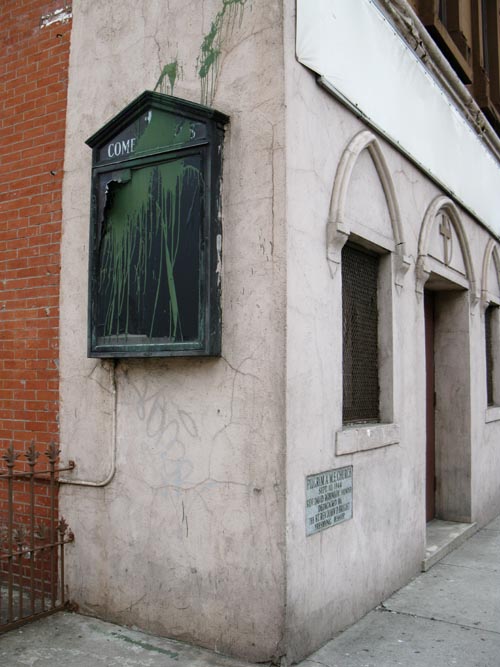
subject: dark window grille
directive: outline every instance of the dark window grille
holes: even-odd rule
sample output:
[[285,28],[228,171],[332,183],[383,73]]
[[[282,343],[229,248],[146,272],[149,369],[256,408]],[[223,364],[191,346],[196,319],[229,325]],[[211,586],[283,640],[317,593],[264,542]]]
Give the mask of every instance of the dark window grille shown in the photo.
[[494,404],[493,366],[492,331],[492,320],[495,306],[489,306],[485,312],[485,336],[486,358],[487,395],[487,404],[490,406]]
[[378,422],[380,418],[379,407],[378,344],[378,309],[377,298],[379,257],[351,245],[346,245],[342,252],[342,297],[343,319],[343,423],[354,423]]

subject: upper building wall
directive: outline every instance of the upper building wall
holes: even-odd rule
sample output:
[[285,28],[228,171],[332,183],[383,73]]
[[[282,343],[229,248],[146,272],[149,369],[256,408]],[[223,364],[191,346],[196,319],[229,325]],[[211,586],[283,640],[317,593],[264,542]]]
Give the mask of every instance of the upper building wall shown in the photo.
[[[72,596],[87,611],[155,632],[200,643],[213,649],[264,661],[281,654],[284,616],[284,324],[285,300],[284,229],[284,126],[281,3],[262,0],[138,1],[98,3],[88,0],[76,3],[70,65],[65,167],[61,307],[61,443],[65,457],[76,459],[80,485],[66,486],[62,492],[62,509],[78,538],[70,555],[68,581]],[[229,116],[223,148],[222,199],[222,354],[221,358],[120,360],[115,363],[87,358],[87,282],[91,154],[84,141],[146,88],[214,107]]]
[[[425,547],[425,442],[424,289],[452,287],[452,296],[441,295],[441,311],[460,333],[449,349],[461,362],[441,396],[462,385],[461,404],[456,409],[466,433],[459,434],[459,494],[447,480],[447,510],[468,519],[484,520],[500,503],[495,485],[500,467],[497,413],[486,414],[480,275],[490,276],[491,234],[429,177],[429,165],[420,169],[355,113],[318,86],[315,76],[295,59],[295,16],[293,3],[209,0],[203,3],[111,2],[99,7],[89,0],[78,4],[72,41],[64,193],[63,277],[61,295],[61,440],[65,456],[77,460],[77,478],[63,490],[62,507],[78,538],[69,557],[69,584],[74,598],[89,612],[261,661],[285,655],[296,660],[373,606],[415,573]],[[223,149],[222,354],[221,359],[119,360],[117,364],[87,359],[86,305],[91,154],[83,142],[146,87],[210,105],[230,116]],[[347,239],[379,255],[380,279],[377,289],[382,325],[378,341],[381,422],[374,427],[344,428],[342,413],[342,247]],[[332,528],[305,536],[305,476],[352,465],[354,517]],[[449,238],[439,231],[439,215],[447,216]],[[359,65],[368,64],[376,49],[361,54]],[[411,134],[413,116],[401,119],[401,126]],[[358,29],[344,26],[347,41],[357,37]],[[444,369],[451,356],[443,353],[439,362]],[[449,329],[442,325],[438,333],[444,341]],[[344,12],[355,3],[338,3]]]
[[297,0],[297,58],[304,64],[320,75],[324,85],[341,100],[345,101],[373,127],[407,155],[496,234],[500,235],[500,142],[466,89],[453,72],[405,1],[395,3],[360,0],[350,3],[321,1],[310,3]]
[[[364,23],[357,27],[345,18],[355,4],[377,13],[374,4],[361,0],[350,3],[297,3],[307,10],[325,12],[318,33],[327,36],[326,24],[335,22],[335,38],[323,42],[338,89],[332,93],[319,84],[317,73],[296,60],[293,53],[296,36],[312,51],[317,47],[313,31],[295,34],[296,17],[291,7],[285,17],[285,61],[287,117],[287,409],[287,631],[289,659],[299,659],[378,604],[417,572],[425,551],[426,499],[426,397],[425,292],[435,292],[435,329],[437,492],[438,516],[444,519],[484,523],[499,511],[500,448],[493,441],[500,434],[499,409],[487,405],[484,307],[496,302],[499,276],[493,248],[498,248],[498,238],[433,179],[429,162],[417,165],[404,148],[387,139],[393,129],[389,115],[403,108],[426,109],[427,99],[421,90],[405,88],[406,67],[398,69],[400,48],[412,50],[399,36],[390,35],[394,48],[390,82],[391,108],[377,131],[364,107],[337,93],[354,85],[350,65],[368,86],[356,90],[378,109],[384,105],[385,70],[373,66],[381,43],[362,39]],[[380,420],[363,424],[347,423],[343,415],[343,383],[346,375],[342,255],[347,242],[379,258],[377,304]],[[352,518],[309,535],[306,529],[306,476],[352,466]],[[482,194],[484,185],[476,163],[455,163],[454,152],[445,148],[438,158],[452,169],[470,168],[470,189]],[[398,124],[406,137],[423,129],[415,112],[401,114]],[[490,146],[479,144],[485,158],[497,169]],[[498,208],[492,207],[489,222],[498,221]],[[499,190],[488,193],[497,202]],[[359,303],[357,315],[362,318],[363,304]],[[351,40],[353,51],[342,49]]]
[[409,0],[409,2],[461,81],[467,85],[477,103],[498,134],[500,130],[500,0],[490,0],[485,3],[472,0]]

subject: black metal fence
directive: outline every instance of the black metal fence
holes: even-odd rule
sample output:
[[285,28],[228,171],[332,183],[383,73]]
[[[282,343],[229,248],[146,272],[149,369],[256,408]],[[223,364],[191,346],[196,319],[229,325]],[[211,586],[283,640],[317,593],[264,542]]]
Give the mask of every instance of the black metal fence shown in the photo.
[[45,453],[41,455],[33,443],[23,452],[15,450],[12,443],[0,457],[5,464],[0,469],[0,633],[67,607],[64,578],[64,546],[75,538],[63,518],[58,518],[58,473],[74,469],[74,463],[70,461],[67,467],[58,467],[59,450],[54,444],[50,445]]

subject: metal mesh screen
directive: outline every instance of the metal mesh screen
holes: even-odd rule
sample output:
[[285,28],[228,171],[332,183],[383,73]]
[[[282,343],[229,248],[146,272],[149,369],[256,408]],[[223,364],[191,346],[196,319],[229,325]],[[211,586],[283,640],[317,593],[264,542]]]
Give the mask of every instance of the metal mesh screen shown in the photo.
[[493,364],[492,341],[492,319],[494,306],[489,306],[485,312],[485,332],[486,354],[486,364],[487,386],[487,404],[492,406],[494,402],[493,389]]
[[343,423],[350,423],[379,421],[378,343],[378,310],[377,305],[378,257],[347,244],[342,251],[342,297],[343,319]]

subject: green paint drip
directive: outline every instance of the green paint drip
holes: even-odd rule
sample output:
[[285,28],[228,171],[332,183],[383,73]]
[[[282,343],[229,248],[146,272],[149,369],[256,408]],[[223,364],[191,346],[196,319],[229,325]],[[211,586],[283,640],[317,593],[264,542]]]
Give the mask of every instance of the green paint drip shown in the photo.
[[177,660],[179,656],[179,653],[169,650],[160,648],[153,645],[147,642],[136,640],[125,635],[117,632],[110,632],[111,635],[126,642],[142,648],[149,651],[153,651],[167,656],[175,660]]
[[[177,78],[180,74],[180,69],[177,58],[175,60],[169,63],[163,67],[162,71],[158,80],[155,86],[154,91],[158,90],[162,93],[167,94],[168,92],[173,95],[175,83]],[[167,91],[166,86],[165,79],[168,79],[170,86],[170,90],[171,91]]]
[[198,59],[199,67],[199,75],[201,82],[201,103],[207,105],[211,105],[214,96],[217,79],[219,72],[219,59],[221,52],[222,44],[228,33],[232,33],[237,17],[240,25],[243,17],[244,6],[248,0],[222,0],[222,8],[217,14],[211,25],[209,33],[204,38],[200,50],[200,55]]
[[[128,335],[131,303],[140,304],[147,292],[151,290],[151,280],[156,280],[154,307],[148,331],[143,332],[152,338],[157,316],[158,307],[169,309],[169,331],[164,333],[172,340],[182,340],[182,329],[174,273],[182,225],[187,223],[191,216],[192,204],[187,216],[182,217],[181,202],[184,187],[192,187],[193,197],[197,196],[202,180],[201,172],[182,158],[150,167],[143,167],[132,171],[124,170],[115,175],[108,183],[107,200],[103,217],[103,232],[100,251],[99,294],[108,293],[109,297],[106,311],[103,315],[103,336]],[[192,129],[186,119],[165,115],[157,115],[153,111],[146,129],[137,142],[137,153],[147,146],[154,146],[163,143],[166,136],[175,137],[176,141],[184,142],[189,140]],[[155,241],[160,240],[160,257],[158,275],[152,275],[151,260]],[[159,295],[163,274],[166,278],[168,294]],[[131,283],[135,283],[135,294],[131,300]]]

